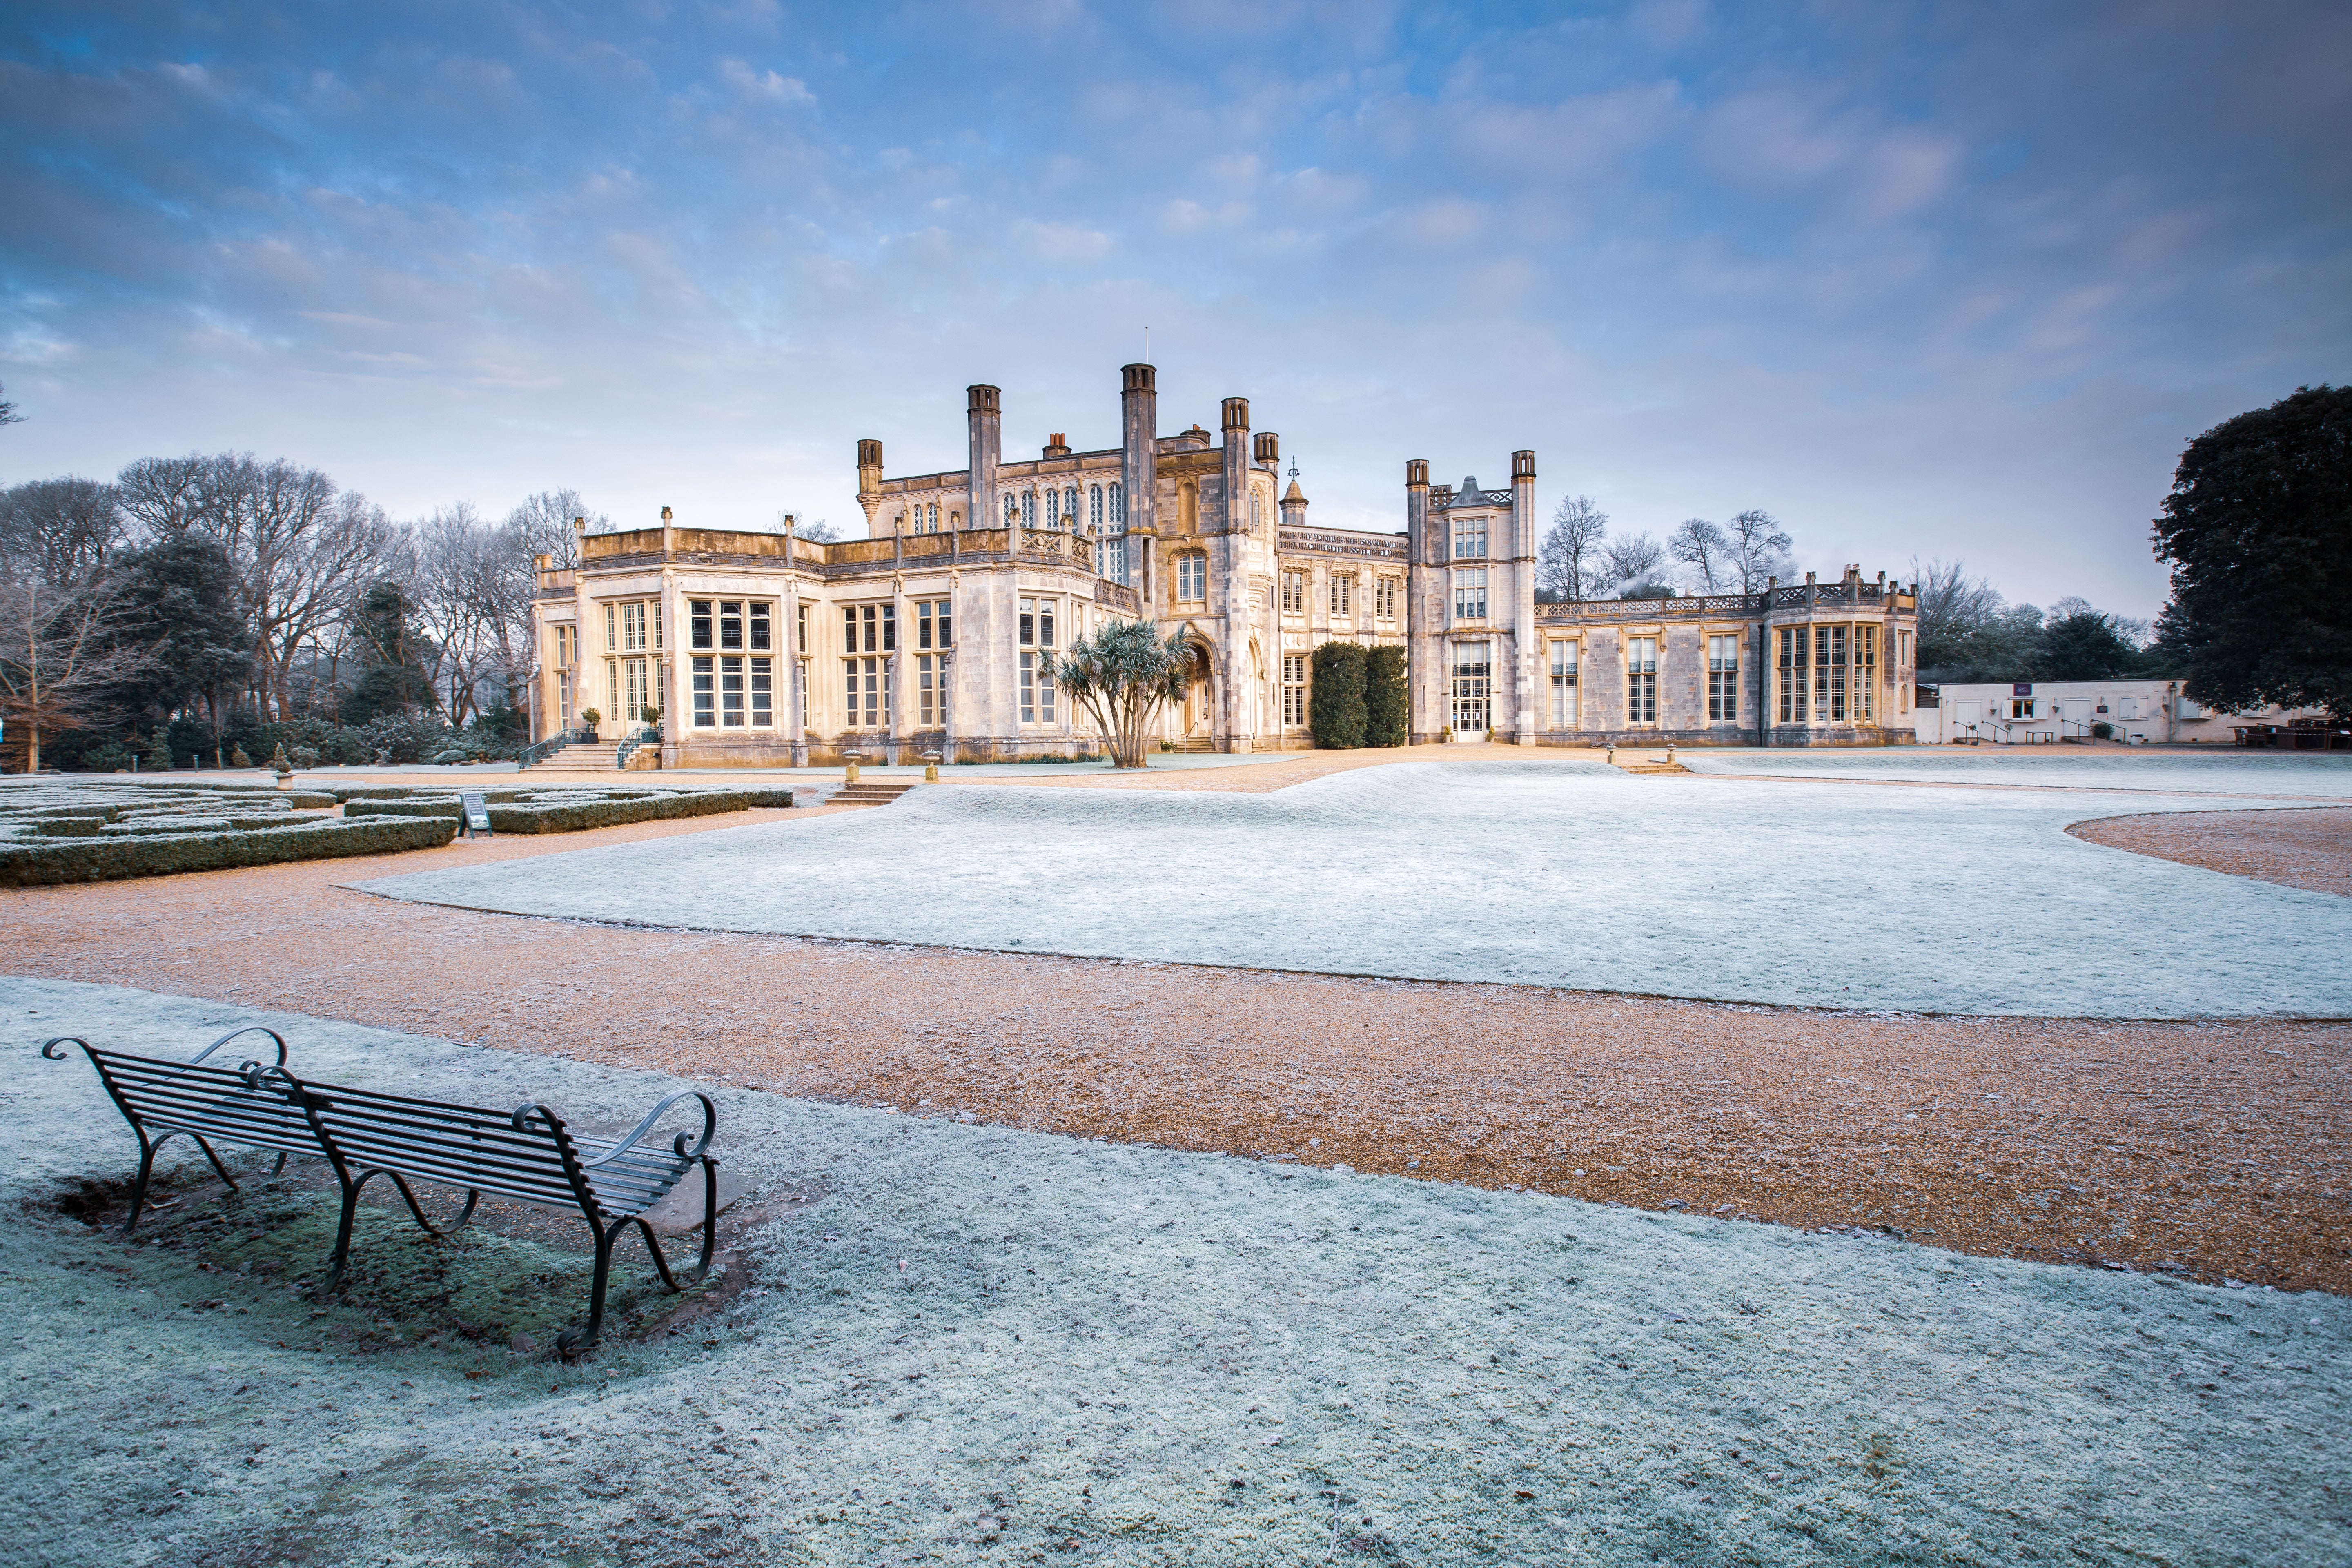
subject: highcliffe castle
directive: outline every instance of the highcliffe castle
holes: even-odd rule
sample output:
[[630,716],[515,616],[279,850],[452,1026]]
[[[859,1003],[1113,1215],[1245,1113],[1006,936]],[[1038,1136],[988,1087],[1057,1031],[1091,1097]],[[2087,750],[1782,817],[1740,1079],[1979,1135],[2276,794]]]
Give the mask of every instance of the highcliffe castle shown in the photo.
[[1317,528],[1296,480],[1282,489],[1276,434],[1252,430],[1247,399],[1225,398],[1215,436],[1199,426],[1160,435],[1153,366],[1123,368],[1119,446],[1076,452],[1056,434],[1033,459],[1004,458],[999,388],[970,388],[965,470],[887,477],[879,439],[857,443],[858,489],[870,537],[829,543],[777,532],[675,525],[580,536],[576,567],[539,563],[537,734],[580,727],[591,709],[608,741],[637,733],[646,710],[659,710],[661,765],[698,767],[943,758],[953,763],[1099,752],[1095,726],[1059,691],[1053,667],[1068,647],[1113,619],[1147,618],[1191,646],[1193,679],[1164,715],[1164,742],[1181,750],[1228,752],[1306,747],[1312,650],[1328,640],[1406,648],[1414,742],[1875,744],[1909,737],[1916,601],[1910,592],[1850,567],[1835,581],[1770,584],[1758,593],[1538,604],[1536,454],[1514,452],[1507,488],[1432,485],[1427,460],[1405,462],[1402,533]]

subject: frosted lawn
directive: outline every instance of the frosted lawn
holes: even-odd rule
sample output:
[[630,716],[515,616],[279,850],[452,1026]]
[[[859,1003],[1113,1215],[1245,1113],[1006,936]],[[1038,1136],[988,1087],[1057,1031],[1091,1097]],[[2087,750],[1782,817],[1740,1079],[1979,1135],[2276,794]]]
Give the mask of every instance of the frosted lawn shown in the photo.
[[687,927],[1860,1008],[2115,1016],[2352,1014],[2352,900],[2222,875],[2080,841],[2062,830],[2084,816],[2214,806],[2201,797],[2036,791],[1937,790],[1622,774],[1596,759],[1551,762],[1403,764],[1340,773],[1268,795],[981,787],[920,788],[887,809],[373,880],[367,888],[394,897],[521,913]]
[[[1969,1258],[1906,1245],[1034,1135],[721,1089],[721,1157],[764,1193],[817,1191],[818,1203],[726,1237],[754,1285],[685,1337],[613,1346],[579,1369],[449,1341],[349,1354],[333,1337],[367,1302],[322,1310],[285,1288],[91,1231],[44,1206],[59,1180],[123,1176],[135,1152],[85,1062],[38,1062],[33,1042],[61,1030],[161,1051],[249,1021],[276,1024],[316,1076],[500,1104],[539,1098],[581,1119],[625,1119],[675,1085],[671,1079],[114,988],[19,979],[0,984],[17,1157],[0,1175],[10,1226],[0,1442],[21,1461],[0,1480],[0,1523],[16,1559],[68,1567],[236,1562],[1029,1563],[1075,1543],[1095,1562],[1187,1565],[1309,1561],[1797,1563],[2128,1561],[2334,1563],[2352,1558],[2352,1531],[2324,1488],[2352,1465],[2338,1373],[2352,1344],[2352,1302]],[[576,1303],[585,1270],[545,1287]]]
[[[1696,772],[1713,774],[1776,775],[1794,778],[1935,782],[2123,791],[2168,791],[2352,800],[2352,754],[2302,754],[2223,748],[2207,754],[2049,747],[1944,747],[1835,750],[1749,750],[1727,753],[1685,748],[1676,759]],[[2229,809],[2227,801],[2206,801],[2192,809]]]

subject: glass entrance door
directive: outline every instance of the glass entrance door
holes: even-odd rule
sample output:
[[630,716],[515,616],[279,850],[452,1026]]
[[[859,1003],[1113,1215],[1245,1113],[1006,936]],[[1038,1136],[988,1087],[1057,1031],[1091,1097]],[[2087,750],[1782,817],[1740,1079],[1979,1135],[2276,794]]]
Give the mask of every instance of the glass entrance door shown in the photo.
[[1453,728],[1456,741],[1485,740],[1491,722],[1491,688],[1490,643],[1482,641],[1454,643],[1452,679]]
[[624,726],[625,732],[641,724],[643,710],[654,702],[648,659],[643,658],[622,659],[622,683],[625,704],[620,712],[613,716]]

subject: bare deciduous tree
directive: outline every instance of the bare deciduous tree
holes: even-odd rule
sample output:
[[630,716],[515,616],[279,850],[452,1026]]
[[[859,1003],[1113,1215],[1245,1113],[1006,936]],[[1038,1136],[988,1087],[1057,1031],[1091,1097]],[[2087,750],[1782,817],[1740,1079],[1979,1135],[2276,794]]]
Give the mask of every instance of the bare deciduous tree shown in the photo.
[[251,687],[256,700],[282,718],[292,713],[290,671],[298,655],[332,618],[347,612],[354,594],[377,574],[394,531],[383,511],[356,494],[341,494],[327,474],[281,458],[264,463],[247,453],[138,460],[124,469],[118,482],[128,511],[159,538],[191,530],[213,538],[226,549],[237,568],[241,605],[252,631],[255,664]]
[[1730,564],[1738,576],[1741,593],[1761,592],[1769,578],[1792,573],[1790,555],[1794,546],[1791,535],[1767,511],[1752,509],[1737,513],[1725,530]]
[[1722,528],[1708,520],[1695,518],[1683,521],[1669,537],[1668,549],[1675,559],[1690,569],[1690,584],[1698,592],[1712,594],[1717,590],[1718,575],[1728,570],[1731,543]]
[[589,512],[577,491],[569,488],[542,491],[528,498],[509,513],[505,526],[513,533],[527,566],[538,553],[550,555],[551,565],[562,570],[577,564],[577,535],[583,531],[575,527],[575,519],[585,522],[585,533],[611,532],[611,519],[605,514]]
[[1606,580],[1611,589],[1647,584],[1656,575],[1665,555],[1660,543],[1646,532],[1622,536],[1608,542],[1600,552]]
[[20,486],[0,497],[0,707],[25,746],[26,772],[38,773],[43,737],[81,726],[86,700],[131,678],[145,662],[145,651],[120,635],[121,580],[112,554],[121,532],[110,488],[84,480],[59,480]]
[[1610,517],[1586,494],[1564,499],[1556,509],[1552,524],[1540,542],[1538,563],[1538,587],[1562,600],[1581,600],[1599,591],[1596,580],[1601,573],[1601,552]]

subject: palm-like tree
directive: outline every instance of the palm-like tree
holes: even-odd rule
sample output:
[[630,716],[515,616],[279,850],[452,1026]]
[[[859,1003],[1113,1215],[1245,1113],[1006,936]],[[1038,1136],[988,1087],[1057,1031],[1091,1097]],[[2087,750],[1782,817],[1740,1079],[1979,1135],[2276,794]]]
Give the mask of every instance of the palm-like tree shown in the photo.
[[1181,630],[1161,637],[1148,622],[1114,620],[1093,637],[1075,643],[1055,667],[1055,675],[1068,696],[1093,715],[1109,744],[1116,768],[1144,768],[1149,728],[1163,703],[1181,699],[1192,672],[1192,650]]

